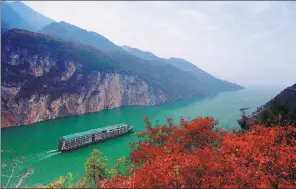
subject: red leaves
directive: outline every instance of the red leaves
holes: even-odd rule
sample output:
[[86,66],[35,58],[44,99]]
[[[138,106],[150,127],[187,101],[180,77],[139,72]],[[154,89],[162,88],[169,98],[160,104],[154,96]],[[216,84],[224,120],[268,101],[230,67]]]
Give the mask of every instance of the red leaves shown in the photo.
[[140,135],[146,138],[145,142],[140,142],[131,153],[131,157],[134,164],[139,166],[141,161],[142,165],[127,177],[116,177],[103,184],[98,182],[98,187],[117,188],[123,187],[126,188],[181,188],[207,188],[211,187],[216,188],[242,188],[246,187],[250,188],[269,188],[273,187],[288,188],[296,187],[296,129],[292,127],[275,127],[269,128],[258,126],[252,126],[249,132],[233,133],[229,132],[213,131],[214,126],[217,124],[212,118],[198,118],[188,122],[182,119],[180,127],[173,126],[172,121],[168,121],[168,126],[160,126],[152,128],[148,119],[145,120],[147,124],[147,131]]

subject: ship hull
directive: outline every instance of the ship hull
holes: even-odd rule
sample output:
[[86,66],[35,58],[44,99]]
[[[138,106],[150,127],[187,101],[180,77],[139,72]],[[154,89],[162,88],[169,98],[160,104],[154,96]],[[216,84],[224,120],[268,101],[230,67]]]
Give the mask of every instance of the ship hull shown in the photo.
[[[114,133],[111,135],[104,138],[97,139],[95,135],[99,134],[103,134],[102,133],[98,133],[92,134],[88,136],[84,136],[84,138],[87,140],[83,142],[76,142],[78,138],[74,138],[67,142],[64,141],[66,140],[60,140],[58,147],[59,151],[63,152],[67,152],[81,148],[94,144],[103,142],[110,139],[114,138],[130,133],[132,129],[130,126],[128,129],[123,132],[119,132],[115,134]],[[68,144],[71,143],[71,145]]]

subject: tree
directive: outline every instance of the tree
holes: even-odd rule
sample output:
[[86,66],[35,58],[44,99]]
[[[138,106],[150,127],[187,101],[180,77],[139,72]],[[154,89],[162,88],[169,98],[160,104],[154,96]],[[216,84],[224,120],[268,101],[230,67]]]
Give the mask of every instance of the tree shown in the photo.
[[111,178],[112,178],[116,176],[120,176],[124,175],[124,173],[122,169],[123,169],[123,166],[126,166],[131,162],[127,159],[129,158],[123,157],[118,159],[117,158],[116,162],[112,168],[108,170],[108,177]]
[[295,188],[296,184],[296,129],[291,126],[283,127],[278,126],[272,127],[264,127],[261,125],[250,125],[249,132],[225,132],[213,129],[217,122],[212,118],[208,117],[204,118],[197,118],[191,121],[180,120],[180,126],[173,125],[169,120],[168,125],[152,127],[148,119],[146,117],[146,131],[137,135],[146,139],[133,145],[133,150],[131,153],[131,158],[134,165],[129,175],[118,176],[102,181],[98,180],[97,184],[99,188],[225,188],[229,187],[234,188]]
[[[28,177],[34,173],[34,169],[30,167],[27,169],[25,173],[23,173],[21,169],[24,158],[25,157],[21,154],[18,155],[18,156],[11,158],[7,161],[1,162],[1,188],[20,188],[27,177]],[[6,150],[1,150],[1,154],[3,153],[7,153],[10,151]],[[7,179],[6,183],[3,183],[4,177]]]
[[85,164],[85,172],[83,176],[81,177],[77,183],[73,183],[72,180],[72,173],[68,173],[66,177],[61,176],[54,181],[46,185],[39,185],[41,184],[36,185],[36,188],[94,188],[96,185],[97,180],[104,180],[107,176],[108,172],[106,168],[108,161],[107,157],[103,156],[102,152],[97,149],[94,149],[91,154],[91,155],[87,160]]
[[249,127],[250,124],[248,124],[248,116],[247,118],[246,113],[245,111],[249,108],[242,108],[240,109],[241,115],[241,119],[240,119],[237,121],[243,130],[247,130],[251,129]]
[[36,185],[36,188],[70,188],[72,187],[71,183],[72,185],[72,173],[68,173],[66,177],[64,177],[60,176],[59,178],[52,182],[44,186],[42,185]]
[[[146,130],[136,135],[141,139],[136,143],[130,142],[132,149],[130,155],[130,159],[124,158],[117,160],[116,164],[110,169],[106,169],[107,159],[99,150],[94,150],[85,165],[86,169],[85,174],[79,182],[75,184],[67,184],[66,179],[62,177],[46,186],[52,188],[93,188],[95,181],[98,188],[295,188],[296,184],[296,128],[290,125],[283,127],[279,126],[267,127],[261,125],[249,124],[249,130],[238,132],[227,132],[219,130],[215,127],[217,125],[217,121],[210,117],[199,117],[190,121],[180,120],[180,124],[175,126],[170,118],[167,125],[157,125],[153,127],[147,117],[145,118]],[[127,167],[127,173],[122,172],[122,166]]]
[[86,179],[90,184],[95,186],[97,181],[97,180],[101,180],[106,178],[107,177],[107,173],[106,169],[108,161],[107,157],[103,156],[102,152],[97,149],[94,149],[92,152],[91,156],[88,158],[85,164],[85,175]]

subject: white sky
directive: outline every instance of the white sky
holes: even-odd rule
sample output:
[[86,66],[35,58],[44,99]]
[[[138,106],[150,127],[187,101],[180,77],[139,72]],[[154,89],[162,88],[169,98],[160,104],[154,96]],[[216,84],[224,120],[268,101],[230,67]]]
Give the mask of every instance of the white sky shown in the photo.
[[87,2],[71,1],[64,2],[54,1],[37,1],[31,2],[23,2],[40,13],[57,21],[65,21],[82,28],[99,33],[118,45],[126,45],[148,51],[164,58],[177,57],[186,59],[208,72],[220,78],[244,85],[281,85],[286,86],[296,83],[296,2],[265,1],[253,2],[248,1],[242,2],[226,2],[216,1],[203,2],[199,1],[193,2],[160,1],[140,2],[91,1]]

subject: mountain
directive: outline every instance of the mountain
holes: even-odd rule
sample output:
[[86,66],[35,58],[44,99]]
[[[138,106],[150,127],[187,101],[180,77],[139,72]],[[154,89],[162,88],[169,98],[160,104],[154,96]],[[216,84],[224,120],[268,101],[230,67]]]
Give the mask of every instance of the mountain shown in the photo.
[[[137,51],[137,55],[132,53],[135,49],[129,52],[126,46],[122,47],[118,46],[100,34],[82,29],[76,26],[62,21],[49,23],[37,33],[18,29],[9,30],[1,36],[2,50],[1,54],[2,58],[2,92],[1,104],[2,112],[2,127],[25,125],[41,121],[65,116],[76,115],[124,106],[135,105],[156,105],[171,102],[176,100],[207,96],[212,93],[211,87],[201,79],[172,63],[174,61],[160,58],[148,52]],[[225,87],[220,91],[241,89],[240,86],[229,86],[229,90]],[[7,25],[1,30],[7,30]]]
[[33,31],[37,31],[43,28],[47,25],[55,21],[35,11],[21,2],[15,2],[1,2],[1,8],[2,14],[1,16],[3,23],[7,25],[9,29],[14,28],[24,29],[26,30]]
[[170,63],[170,64],[191,74],[201,81],[202,84],[206,87],[207,91],[214,94],[218,92],[227,91],[229,91],[243,89],[243,87],[233,83],[223,80],[217,78],[199,68],[190,62],[183,59],[175,58],[170,58],[166,60]]
[[173,57],[166,60],[172,65],[176,67],[185,71],[194,71],[195,69],[199,69],[201,71],[203,71],[196,66],[192,63],[186,60],[179,58],[175,58]]
[[4,23],[3,19],[2,21],[1,28],[1,35],[5,33],[5,32],[9,30],[10,27],[8,23]]
[[135,71],[140,77],[144,77],[151,82],[155,83],[165,90],[170,87],[170,91],[176,91],[171,93],[172,99],[183,99],[181,93],[177,91],[182,88],[189,92],[189,94],[197,92],[201,94],[206,95],[207,93],[202,85],[198,80],[193,77],[188,75],[187,73],[168,64],[161,64],[156,60],[149,60],[143,59],[128,53],[119,46],[116,45],[106,38],[97,33],[86,30],[73,25],[63,21],[59,22],[55,22],[47,26],[40,31],[40,33],[46,34],[65,41],[72,42],[80,43],[91,46],[106,53],[118,62],[129,71]]
[[19,28],[34,31],[38,30],[36,28],[28,22],[27,21],[27,20],[20,16],[16,11],[12,9],[10,5],[12,3],[5,2],[1,2],[1,27],[3,32],[7,31],[8,29],[15,28]]
[[88,31],[63,21],[60,22],[54,22],[50,24],[43,28],[40,32],[41,33],[49,35],[68,41],[75,41],[86,44],[90,45],[98,49],[106,52],[111,51],[119,51],[122,49],[110,41],[108,39],[97,33]]
[[257,122],[268,126],[275,125],[281,125],[285,126],[290,124],[296,126],[296,82],[295,84],[285,89],[268,102],[265,104],[257,108],[258,109],[249,116],[249,117]]
[[169,64],[194,76],[202,85],[208,93],[209,94],[214,94],[218,92],[236,90],[244,88],[234,83],[233,83],[219,79],[202,70],[196,66],[192,63],[186,60],[178,58],[172,58],[166,59],[157,57],[157,56],[150,52],[143,51],[139,49],[126,46],[121,47],[127,52],[133,55],[143,59],[157,61],[162,64]]
[[[120,47],[110,41],[106,38],[96,33],[85,30],[78,27],[62,21],[63,22],[55,22],[47,26],[40,31],[41,33],[50,35],[65,40],[70,41],[74,41],[90,45],[111,55],[120,59],[126,63],[126,66],[131,60],[132,62],[139,61],[145,61],[150,64],[157,67],[161,66],[165,66],[167,71],[178,72],[177,70],[172,68],[173,67],[177,68],[181,71],[183,71],[182,75],[186,73],[190,72],[190,76],[193,75],[196,79],[192,80],[196,83],[195,87],[197,86],[206,94],[212,94],[223,91],[236,90],[243,88],[240,86],[226,81],[220,80],[203,71],[191,63],[184,60],[180,59],[173,58],[167,59],[160,58],[150,52],[146,52],[136,48],[132,48],[127,46]],[[191,70],[184,69],[186,64],[191,66]],[[143,59],[141,60],[135,58],[137,58]],[[165,72],[161,74],[165,74]]]
[[2,78],[1,95],[1,127],[25,125],[41,121],[65,116],[76,115],[124,106],[135,105],[155,105],[175,101],[173,100],[183,99],[201,96],[205,96],[201,86],[195,78],[180,70],[170,65],[163,65],[151,64],[147,61],[128,54],[114,53],[110,55],[91,46],[75,42],[68,42],[43,34],[16,29],[12,29],[2,35],[2,50],[1,55],[2,59],[1,80]]
[[130,47],[125,45],[120,47],[125,50],[127,52],[133,55],[143,59],[150,60],[157,60],[162,59],[158,57],[152,53],[147,51],[143,51],[139,49]]

